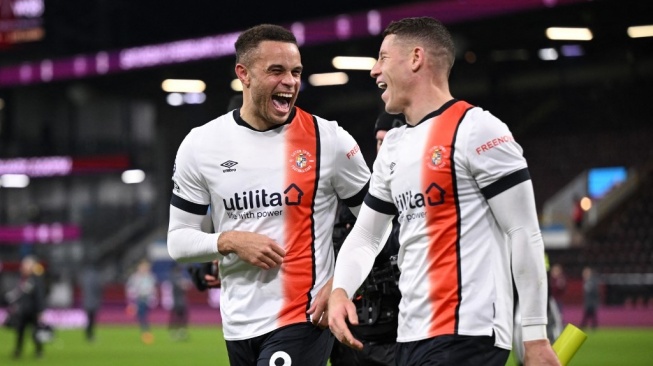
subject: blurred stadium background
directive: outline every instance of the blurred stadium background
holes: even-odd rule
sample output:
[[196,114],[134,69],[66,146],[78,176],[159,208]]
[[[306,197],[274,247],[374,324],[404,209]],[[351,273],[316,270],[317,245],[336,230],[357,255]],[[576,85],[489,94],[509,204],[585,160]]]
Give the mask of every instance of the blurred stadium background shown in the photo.
[[[305,73],[298,105],[325,118],[337,120],[357,139],[370,166],[374,155],[373,124],[383,105],[368,69],[337,69],[332,60],[337,56],[376,58],[380,41],[379,33],[391,20],[406,16],[431,15],[443,20],[455,36],[458,55],[450,80],[453,95],[489,110],[509,125],[529,162],[549,263],[563,265],[569,284],[562,300],[564,321],[579,324],[582,310],[582,267],[593,266],[601,276],[599,327],[653,327],[653,91],[653,2],[646,0],[532,0],[336,1],[311,5],[300,1],[229,3],[207,0],[0,0],[0,292],[4,293],[17,282],[19,261],[25,254],[37,254],[45,268],[49,291],[47,320],[59,328],[79,328],[86,322],[80,307],[82,269],[89,264],[100,272],[104,286],[100,325],[135,323],[125,312],[124,281],[141,258],[149,258],[162,285],[160,300],[152,316],[156,323],[165,324],[170,297],[165,282],[172,264],[165,245],[173,160],[178,145],[189,130],[225,112],[231,97],[240,93],[233,89],[233,41],[240,30],[264,22],[290,26],[300,39]],[[190,289],[192,324],[219,324],[219,290],[200,292]],[[587,28],[581,39],[558,39],[546,33],[549,27]],[[164,91],[161,84],[167,79],[199,80],[199,89]],[[579,229],[571,223],[575,198],[583,198],[584,217]],[[318,75],[337,73],[341,84],[320,85]]]

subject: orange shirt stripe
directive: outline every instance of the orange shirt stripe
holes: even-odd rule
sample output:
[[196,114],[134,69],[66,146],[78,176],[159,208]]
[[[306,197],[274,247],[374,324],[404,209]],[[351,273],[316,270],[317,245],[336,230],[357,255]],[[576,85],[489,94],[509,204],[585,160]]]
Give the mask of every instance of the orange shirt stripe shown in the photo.
[[286,178],[287,186],[297,190],[296,194],[300,204],[292,204],[294,192],[288,196],[291,201],[285,203],[285,244],[286,256],[281,267],[281,273],[284,296],[284,302],[279,315],[279,326],[308,321],[306,312],[310,304],[310,292],[314,285],[315,278],[314,257],[314,202],[319,172],[319,138],[317,128],[313,116],[296,107],[296,116],[289,126],[286,144],[286,155],[289,159],[286,171]]
[[428,261],[429,293],[433,311],[429,336],[457,333],[457,310],[460,303],[460,273],[459,262],[460,218],[455,185],[455,169],[453,165],[453,146],[458,125],[470,105],[464,102],[459,101],[438,116],[434,117],[425,148],[424,164],[422,176],[423,191],[428,199],[442,203],[434,206],[427,205],[426,218],[427,234],[429,241]]

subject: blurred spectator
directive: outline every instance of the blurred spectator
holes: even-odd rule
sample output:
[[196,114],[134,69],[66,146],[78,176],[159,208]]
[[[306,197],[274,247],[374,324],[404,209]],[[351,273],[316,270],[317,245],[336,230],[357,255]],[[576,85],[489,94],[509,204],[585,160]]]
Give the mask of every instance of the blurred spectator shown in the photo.
[[582,197],[575,195],[573,199],[573,203],[571,215],[572,226],[571,235],[572,246],[578,246],[582,244],[583,240],[583,234],[582,230],[584,221],[585,212],[582,207]]
[[550,276],[549,278],[551,295],[553,299],[558,307],[562,314],[562,299],[566,290],[567,284],[566,277],[563,270],[562,266],[559,264],[554,264],[550,270]]
[[582,207],[581,202],[582,198],[578,196],[574,196],[574,199],[572,211],[572,220],[574,228],[579,232],[582,228],[584,217],[584,211]]
[[87,317],[87,322],[85,330],[85,337],[87,341],[91,342],[95,340],[95,327],[97,314],[101,304],[102,288],[102,284],[100,280],[100,276],[97,270],[93,265],[89,264],[85,268],[82,273],[81,283],[82,293],[82,305]]
[[43,356],[43,345],[42,340],[37,335],[37,331],[41,321],[41,315],[45,308],[45,284],[43,278],[44,267],[32,256],[30,255],[23,258],[20,268],[20,278],[17,286],[6,294],[5,298],[8,304],[9,316],[11,320],[11,326],[15,328],[16,332],[16,340],[13,357],[18,359],[22,354],[25,332],[28,327],[31,327],[32,337],[35,347],[35,356],[39,358]]
[[155,275],[151,272],[151,265],[149,261],[145,260],[141,260],[138,265],[137,269],[128,279],[126,285],[126,295],[129,302],[128,307],[128,313],[136,315],[140,328],[142,341],[146,344],[150,344],[154,342],[154,337],[150,330],[149,317],[150,307],[157,302],[157,294],[156,290],[157,282]]
[[172,297],[173,303],[170,311],[169,326],[169,330],[173,339],[176,340],[185,340],[188,336],[187,332],[188,316],[188,305],[186,292],[191,285],[191,281],[186,276],[182,269],[181,265],[175,263],[171,270],[169,279],[172,290]]
[[591,321],[592,330],[598,328],[598,317],[597,312],[600,301],[599,290],[599,280],[597,275],[591,267],[584,267],[582,273],[583,281],[584,309],[581,324],[581,328],[586,328]]

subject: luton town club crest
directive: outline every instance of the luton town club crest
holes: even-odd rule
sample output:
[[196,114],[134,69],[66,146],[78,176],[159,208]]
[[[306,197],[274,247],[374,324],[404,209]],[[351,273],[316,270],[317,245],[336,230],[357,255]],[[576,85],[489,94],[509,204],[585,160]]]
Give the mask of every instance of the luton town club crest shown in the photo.
[[290,160],[292,169],[299,172],[305,172],[311,169],[315,161],[312,156],[308,151],[304,150],[296,150],[291,154],[291,158]]
[[442,146],[435,146],[429,150],[430,164],[427,164],[428,167],[435,170],[445,167],[447,163],[448,156],[446,148]]

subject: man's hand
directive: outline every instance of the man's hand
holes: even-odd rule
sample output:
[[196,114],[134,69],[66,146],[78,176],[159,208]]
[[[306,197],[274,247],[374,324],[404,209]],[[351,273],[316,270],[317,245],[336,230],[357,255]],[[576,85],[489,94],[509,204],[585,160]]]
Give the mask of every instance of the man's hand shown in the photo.
[[311,315],[312,323],[317,326],[323,329],[328,326],[328,307],[329,295],[331,291],[333,279],[332,277],[318,292],[310,308],[308,309],[307,314]]
[[198,265],[191,266],[187,269],[190,276],[192,282],[199,291],[204,291],[208,288],[217,288],[221,287],[221,282],[219,277],[218,260],[215,260],[211,262],[201,263],[198,267]]
[[221,234],[217,243],[219,252],[224,255],[234,253],[243,260],[253,265],[267,270],[276,267],[280,266],[286,253],[275,241],[267,236],[251,232],[235,231],[228,231]]
[[351,300],[347,296],[346,292],[341,288],[337,288],[330,294],[328,305],[328,322],[330,330],[338,340],[338,341],[347,346],[357,350],[363,350],[363,344],[358,340],[354,338],[347,325],[347,321],[353,325],[358,325],[358,318],[355,306]]
[[212,271],[208,273],[204,274],[204,279],[208,288],[217,288],[221,287],[221,281],[219,277],[219,260],[216,260],[212,261],[211,266]]
[[538,340],[528,341],[524,342],[525,353],[524,358],[524,366],[562,366],[554,351],[548,339]]

